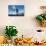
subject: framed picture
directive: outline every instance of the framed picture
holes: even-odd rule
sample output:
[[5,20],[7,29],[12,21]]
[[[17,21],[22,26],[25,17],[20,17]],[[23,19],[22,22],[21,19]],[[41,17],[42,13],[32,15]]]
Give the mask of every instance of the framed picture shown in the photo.
[[24,16],[24,5],[8,5],[8,16]]

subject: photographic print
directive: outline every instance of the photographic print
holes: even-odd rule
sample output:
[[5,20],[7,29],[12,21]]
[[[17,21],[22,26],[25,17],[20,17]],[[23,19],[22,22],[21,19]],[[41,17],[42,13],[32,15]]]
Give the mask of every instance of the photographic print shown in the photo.
[[8,16],[24,16],[24,5],[8,5]]

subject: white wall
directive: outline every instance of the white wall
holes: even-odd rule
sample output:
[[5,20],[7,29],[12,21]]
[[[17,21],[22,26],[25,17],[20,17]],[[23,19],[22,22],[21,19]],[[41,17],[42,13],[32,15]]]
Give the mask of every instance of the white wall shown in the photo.
[[[0,33],[3,34],[4,34],[4,29],[6,25],[15,25],[17,28],[19,32],[18,34],[20,37],[22,33],[24,36],[32,36],[30,35],[36,32],[36,29],[41,29],[41,28],[36,21],[35,18],[36,15],[41,13],[40,8],[40,6],[45,5],[46,5],[46,0],[0,0]],[[20,5],[24,4],[25,8],[25,16],[23,17],[18,16],[20,17],[17,16],[16,18],[16,16],[12,17],[8,16],[8,5],[11,4]],[[43,29],[44,29],[44,28],[43,27]],[[46,29],[45,28],[45,30],[46,30]]]

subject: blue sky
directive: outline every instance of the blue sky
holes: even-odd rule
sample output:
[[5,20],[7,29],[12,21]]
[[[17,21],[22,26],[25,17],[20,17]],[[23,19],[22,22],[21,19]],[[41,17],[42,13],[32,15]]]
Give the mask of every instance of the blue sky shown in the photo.
[[8,5],[8,13],[11,14],[16,14],[16,8],[19,9],[19,13],[18,11],[19,15],[20,13],[24,13],[24,5]]

